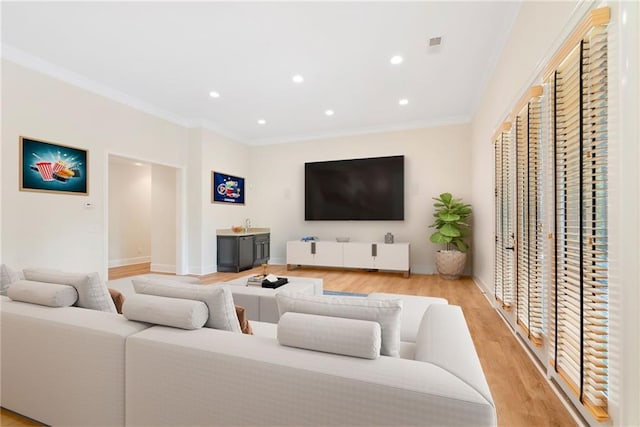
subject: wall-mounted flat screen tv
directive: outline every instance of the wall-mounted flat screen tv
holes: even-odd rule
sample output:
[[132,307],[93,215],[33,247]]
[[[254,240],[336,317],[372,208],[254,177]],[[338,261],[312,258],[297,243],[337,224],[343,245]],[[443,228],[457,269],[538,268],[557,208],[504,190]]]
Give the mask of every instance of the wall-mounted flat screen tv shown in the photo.
[[382,157],[305,163],[305,220],[404,220],[404,156]]

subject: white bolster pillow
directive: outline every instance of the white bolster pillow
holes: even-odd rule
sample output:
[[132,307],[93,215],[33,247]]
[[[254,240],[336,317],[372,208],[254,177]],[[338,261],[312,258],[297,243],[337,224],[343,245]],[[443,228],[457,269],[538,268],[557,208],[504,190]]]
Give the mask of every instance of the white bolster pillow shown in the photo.
[[278,324],[277,337],[281,345],[369,359],[379,358],[381,345],[381,329],[379,323],[371,321],[324,316],[292,312],[286,312],[281,317]]
[[78,299],[78,294],[74,286],[24,280],[19,280],[10,285],[7,291],[7,295],[11,300],[36,304],[53,307],[65,307],[74,305]]
[[205,303],[200,301],[140,294],[135,294],[127,297],[123,305],[122,311],[125,318],[132,320],[179,328],[188,330],[201,328],[206,322],[209,316],[209,312]]
[[49,307],[68,307],[74,304],[78,299],[78,293],[73,286],[65,285],[61,285],[54,283],[36,282],[29,280],[19,280],[11,284],[7,290],[7,296],[15,301],[28,302],[32,304],[36,304],[45,305]]
[[310,295],[282,291],[276,294],[276,300],[280,316],[287,312],[294,312],[361,320],[374,321],[380,324],[382,337],[381,348],[381,354],[394,357],[399,357],[401,325],[401,318],[403,302],[400,298],[384,300],[369,299],[365,297],[339,297],[319,295]]
[[153,295],[174,298],[194,300],[201,301],[206,304],[209,311],[209,317],[206,323],[207,327],[235,332],[242,333],[235,307],[231,291],[225,287],[217,284],[205,285],[182,283],[169,279],[158,279],[149,278],[141,280],[135,279],[131,280],[137,294]]

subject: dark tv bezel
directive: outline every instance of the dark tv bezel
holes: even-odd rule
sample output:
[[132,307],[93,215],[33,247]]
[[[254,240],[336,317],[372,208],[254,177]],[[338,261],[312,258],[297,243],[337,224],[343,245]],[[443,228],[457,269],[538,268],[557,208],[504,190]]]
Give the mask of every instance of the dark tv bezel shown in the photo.
[[[404,221],[405,217],[405,166],[404,155],[395,155],[391,156],[386,156],[333,160],[310,162],[305,162],[305,176],[304,189],[305,193],[304,198],[305,221],[390,221]],[[308,190],[308,179],[307,175],[310,165],[340,164],[351,163],[364,162],[376,160],[393,159],[397,158],[401,159],[402,177],[402,185],[401,198],[402,208],[400,217],[388,218],[383,218],[341,217],[326,217],[318,218],[316,217],[310,218],[308,210],[309,199]]]

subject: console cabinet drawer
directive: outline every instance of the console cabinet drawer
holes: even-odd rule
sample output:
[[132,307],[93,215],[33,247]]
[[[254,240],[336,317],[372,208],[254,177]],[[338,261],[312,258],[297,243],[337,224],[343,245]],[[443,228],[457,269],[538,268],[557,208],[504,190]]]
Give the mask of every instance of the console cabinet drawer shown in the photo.
[[410,269],[409,257],[410,253],[410,243],[395,243],[391,244],[381,243],[315,241],[316,242],[288,241],[286,254],[288,266],[297,265],[354,268],[388,270],[404,272],[407,277]]

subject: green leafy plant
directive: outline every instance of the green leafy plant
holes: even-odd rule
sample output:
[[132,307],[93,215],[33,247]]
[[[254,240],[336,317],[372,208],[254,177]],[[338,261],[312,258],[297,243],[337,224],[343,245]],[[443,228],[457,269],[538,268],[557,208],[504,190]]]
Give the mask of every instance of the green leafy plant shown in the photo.
[[437,198],[432,198],[436,201],[434,204],[435,209],[434,216],[436,221],[428,227],[437,229],[430,237],[430,241],[437,244],[445,244],[447,250],[450,250],[453,244],[460,252],[465,252],[470,248],[464,240],[470,233],[469,225],[466,221],[472,212],[471,205],[462,202],[461,199],[456,199],[449,193],[443,193]]

